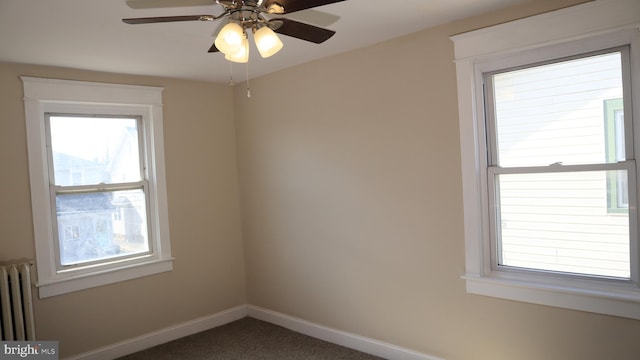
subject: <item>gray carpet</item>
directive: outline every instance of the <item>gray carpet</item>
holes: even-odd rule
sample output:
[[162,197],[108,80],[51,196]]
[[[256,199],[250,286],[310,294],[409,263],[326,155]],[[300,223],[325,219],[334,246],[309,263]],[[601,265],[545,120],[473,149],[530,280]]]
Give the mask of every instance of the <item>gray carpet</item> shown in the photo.
[[259,320],[248,317],[210,330],[209,330],[164,344],[121,358],[123,360],[144,360],[187,359],[202,360],[207,359],[226,360],[265,359],[292,360],[330,360],[343,359],[366,360],[380,360],[381,358],[351,349],[326,342]]

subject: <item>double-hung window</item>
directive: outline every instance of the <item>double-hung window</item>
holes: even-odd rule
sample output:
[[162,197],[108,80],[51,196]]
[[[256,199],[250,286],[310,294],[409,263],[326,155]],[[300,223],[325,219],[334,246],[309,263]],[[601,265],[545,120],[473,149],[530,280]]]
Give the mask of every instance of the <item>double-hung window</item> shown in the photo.
[[55,198],[55,210],[52,214],[54,231],[53,235],[57,270],[64,271],[109,261],[121,260],[150,254],[152,249],[149,242],[147,197],[148,193],[148,181],[144,176],[144,152],[140,117],[118,117],[105,115],[63,114],[45,113],[45,125],[49,171],[50,195],[53,203]]
[[[629,76],[628,46],[512,69],[504,69],[484,74],[486,121],[489,136],[487,176],[489,195],[488,200],[492,246],[494,268],[531,270],[624,280],[631,280],[631,261],[630,252],[636,219],[634,200],[629,212],[629,192],[635,189],[635,165],[632,148],[633,138],[630,117],[625,120],[622,115],[612,124],[606,118],[606,104],[614,99],[624,99]],[[618,213],[610,214],[611,200],[615,200]],[[615,134],[607,138],[607,128]]]
[[638,169],[636,161],[640,152],[639,90],[640,50],[638,14],[640,3],[626,0],[599,0],[593,2],[452,37],[456,47],[464,206],[467,292],[476,294],[640,319],[640,256],[638,234]]
[[44,79],[23,77],[26,115],[38,283],[40,298],[171,270],[166,193],[164,179],[161,100],[161,88]]

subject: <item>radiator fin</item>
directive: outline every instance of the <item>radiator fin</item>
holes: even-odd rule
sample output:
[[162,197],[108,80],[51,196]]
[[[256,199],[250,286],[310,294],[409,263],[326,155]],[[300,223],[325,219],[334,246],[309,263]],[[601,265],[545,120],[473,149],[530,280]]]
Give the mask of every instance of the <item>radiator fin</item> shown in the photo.
[[7,341],[22,341],[35,340],[35,331],[32,298],[30,267],[30,263],[23,263],[10,265],[0,266],[0,308],[1,312],[0,321],[0,340]]

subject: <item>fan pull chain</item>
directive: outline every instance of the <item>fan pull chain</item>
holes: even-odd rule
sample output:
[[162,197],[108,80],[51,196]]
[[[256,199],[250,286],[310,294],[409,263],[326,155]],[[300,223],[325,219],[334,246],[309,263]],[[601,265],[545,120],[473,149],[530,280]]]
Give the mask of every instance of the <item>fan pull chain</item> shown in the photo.
[[251,98],[250,86],[249,81],[249,64],[247,61],[246,66],[246,75],[247,93],[247,98]]
[[236,86],[233,80],[233,64],[230,60],[229,62],[230,78],[228,85],[230,87]]

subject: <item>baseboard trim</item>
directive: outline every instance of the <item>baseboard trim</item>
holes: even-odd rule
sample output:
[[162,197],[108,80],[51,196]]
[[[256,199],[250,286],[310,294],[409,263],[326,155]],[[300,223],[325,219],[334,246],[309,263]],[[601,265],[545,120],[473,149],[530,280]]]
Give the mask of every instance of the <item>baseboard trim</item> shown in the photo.
[[143,335],[94,350],[67,358],[67,360],[107,360],[116,358],[131,354],[136,352],[190,335],[213,328],[241,319],[247,316],[247,305],[241,305],[230,309],[210,315],[202,317]]
[[241,305],[214,314],[202,317],[100,348],[64,359],[69,360],[108,360],[128,355],[155,346],[235,321],[248,316],[290,329],[296,332],[339,345],[391,360],[443,360],[443,359],[384,342],[343,331],[334,329],[310,322],[305,320],[252,305]]
[[252,305],[247,305],[247,315],[251,317],[287,328],[296,332],[329,342],[350,348],[387,359],[398,360],[443,360],[443,359],[384,342],[316,324],[308,321]]

